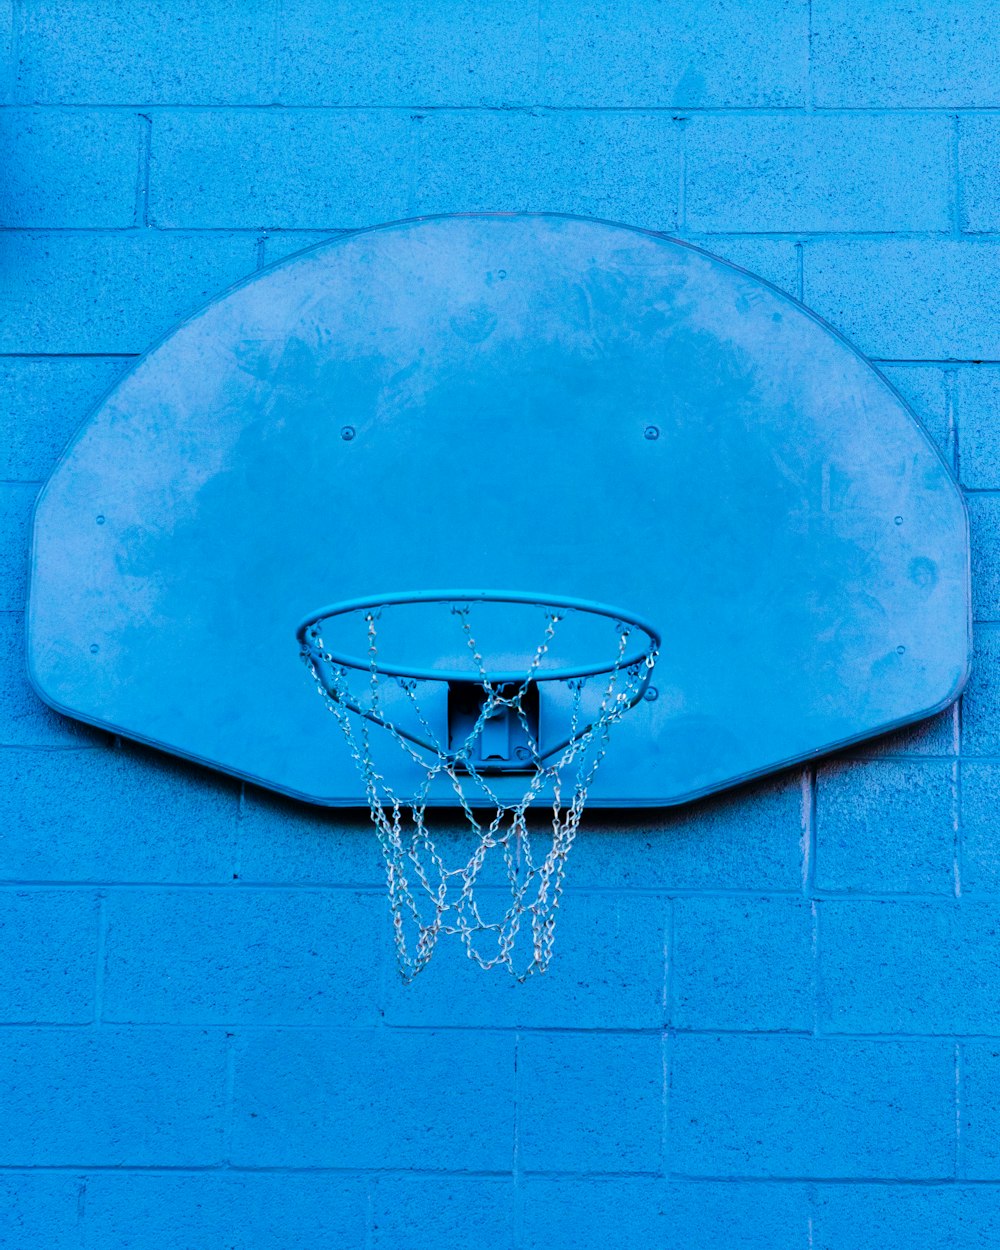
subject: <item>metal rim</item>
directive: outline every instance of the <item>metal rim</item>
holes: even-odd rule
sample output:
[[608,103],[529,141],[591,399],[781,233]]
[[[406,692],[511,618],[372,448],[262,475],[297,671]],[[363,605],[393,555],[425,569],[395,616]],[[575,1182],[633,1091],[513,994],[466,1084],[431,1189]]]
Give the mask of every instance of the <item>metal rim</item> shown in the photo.
[[[635,614],[610,605],[576,598],[526,592],[476,589],[400,592],[344,601],[321,608],[302,620],[295,631],[301,647],[313,650],[307,631],[326,620],[365,609],[402,606],[421,603],[491,602],[520,604],[588,613],[640,630],[647,636],[648,645],[630,650],[619,660],[536,671],[532,676],[533,681],[561,681],[598,675],[641,663],[662,644],[660,634],[653,625]],[[361,671],[375,671],[382,675],[417,680],[460,682],[484,680],[481,675],[464,670],[426,669],[387,664],[377,661],[373,666],[369,660],[332,651],[324,647],[323,658],[330,656],[328,662]],[[524,681],[525,671],[487,671],[485,679],[494,683]]]

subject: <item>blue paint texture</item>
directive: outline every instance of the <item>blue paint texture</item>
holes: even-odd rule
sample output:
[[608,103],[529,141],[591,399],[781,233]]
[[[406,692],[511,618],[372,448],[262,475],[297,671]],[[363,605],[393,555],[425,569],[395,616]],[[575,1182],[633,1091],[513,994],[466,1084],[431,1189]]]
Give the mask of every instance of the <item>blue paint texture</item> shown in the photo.
[[[1000,1242],[1000,611],[1000,179],[995,5],[982,0],[678,0],[361,3],[357,0],[175,0],[127,6],[108,0],[0,3],[3,111],[0,175],[0,955],[0,1245],[5,1250],[296,1250],[490,1246],[492,1250],[983,1250]],[[312,811],[63,720],[39,704],[23,677],[24,542],[32,498],[63,444],[127,361],[222,287],[327,234],[399,215],[473,208],[598,212],[677,233],[799,294],[880,363],[958,468],[971,501],[976,579],[975,671],[960,710],[842,757],[677,811],[593,816],[574,849],[552,972],[521,988],[471,970],[444,950],[409,990],[396,983],[378,857],[366,815]]]

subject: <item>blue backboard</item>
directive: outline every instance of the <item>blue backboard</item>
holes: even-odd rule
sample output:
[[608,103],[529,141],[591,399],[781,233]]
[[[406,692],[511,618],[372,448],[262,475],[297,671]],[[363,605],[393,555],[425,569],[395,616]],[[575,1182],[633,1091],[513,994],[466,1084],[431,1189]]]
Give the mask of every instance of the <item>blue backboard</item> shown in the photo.
[[[365,800],[355,768],[297,657],[296,626],[322,604],[444,587],[485,587],[613,605],[653,624],[663,640],[650,690],[617,726],[588,802],[595,807],[655,806],[681,802],[925,717],[956,699],[968,675],[969,561],[965,508],[951,473],[926,433],[884,378],[830,327],[770,285],[697,249],[649,232],[558,215],[446,216],[361,231],[295,255],[218,298],[153,348],[101,403],[56,467],[35,511],[29,618],[29,671],[42,698],[64,713],[317,804],[358,806]],[[399,635],[414,664],[443,669],[455,659],[454,620],[426,615]],[[399,794],[415,786],[419,771],[394,749],[381,757]],[[557,681],[540,691],[540,721],[556,718],[565,692]],[[513,616],[497,624],[507,653],[519,645]],[[520,793],[516,777],[497,776],[497,792]]]

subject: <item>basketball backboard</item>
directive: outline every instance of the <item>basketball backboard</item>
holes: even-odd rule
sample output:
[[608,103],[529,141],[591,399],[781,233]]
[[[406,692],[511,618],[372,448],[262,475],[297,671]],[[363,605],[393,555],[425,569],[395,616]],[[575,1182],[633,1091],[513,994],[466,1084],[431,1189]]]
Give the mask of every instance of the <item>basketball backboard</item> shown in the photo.
[[[29,664],[36,690],[58,711],[314,803],[344,807],[365,802],[357,773],[297,656],[296,628],[326,603],[387,601],[445,588],[495,588],[539,602],[595,601],[651,624],[662,642],[649,687],[621,721],[589,794],[592,807],[676,804],[930,715],[957,697],[968,674],[969,564],[965,509],[952,475],[931,440],[887,381],[828,325],[762,280],[692,247],[649,232],[569,216],[468,216],[414,220],[345,236],[293,256],[224,294],[152,348],[101,403],[58,464],[37,505],[31,570]],[[453,617],[426,610],[382,626],[409,666],[429,670],[426,705],[443,726],[470,710],[433,675],[452,669],[466,644]],[[519,630],[517,612],[499,609],[491,625],[498,652],[530,655],[539,639],[537,619]],[[553,642],[550,663],[568,669],[599,642],[589,619]],[[537,722],[556,726],[570,696],[562,681],[539,683]],[[420,772],[394,749],[380,758],[399,794],[415,787]],[[497,768],[497,792],[520,784]]]

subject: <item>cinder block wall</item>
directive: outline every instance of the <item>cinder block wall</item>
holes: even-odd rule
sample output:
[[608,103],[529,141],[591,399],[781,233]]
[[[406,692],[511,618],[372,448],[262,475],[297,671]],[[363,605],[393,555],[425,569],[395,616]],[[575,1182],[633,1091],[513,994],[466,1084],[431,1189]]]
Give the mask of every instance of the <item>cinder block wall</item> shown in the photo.
[[[7,73],[0,172],[0,805],[0,1245],[9,1250],[298,1250],[305,1247],[833,1250],[995,1246],[1000,1239],[1000,250],[1000,65],[995,6],[985,0],[615,0],[407,0],[394,3],[306,0],[19,0],[0,7]],[[977,667],[962,708],[847,757],[675,813],[589,820],[573,858],[552,974],[520,988],[444,953],[410,990],[395,979],[378,855],[365,816],[313,812],[64,721],[38,704],[23,678],[22,616],[30,506],[61,447],[109,383],[178,318],[236,279],[328,234],[403,216],[466,209],[550,209],[596,215],[675,233],[755,271],[810,304],[879,362],[958,468],[968,492],[974,540]]]

